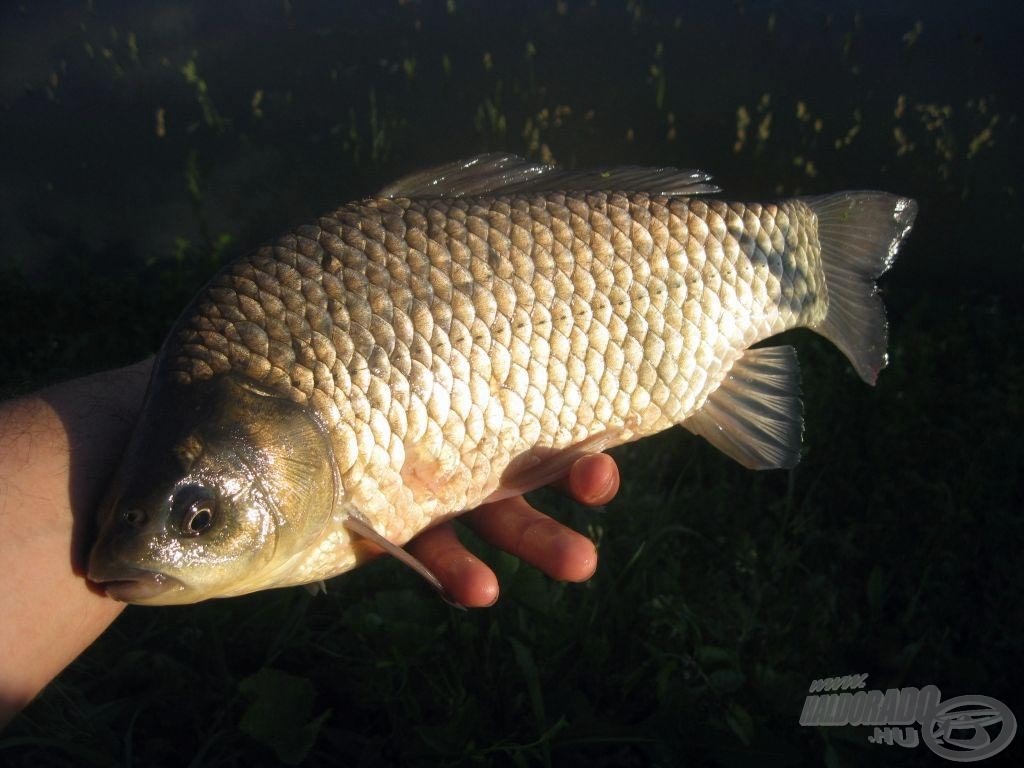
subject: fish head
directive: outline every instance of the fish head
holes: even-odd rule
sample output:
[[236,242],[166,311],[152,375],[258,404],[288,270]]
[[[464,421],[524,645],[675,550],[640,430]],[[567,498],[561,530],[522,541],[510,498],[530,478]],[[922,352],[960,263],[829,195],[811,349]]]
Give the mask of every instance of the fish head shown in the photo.
[[284,576],[324,530],[333,512],[337,482],[331,445],[326,432],[309,407],[276,394],[243,377],[227,373],[202,382],[181,384],[153,379],[143,411],[112,484],[98,511],[98,535],[90,555],[88,577],[116,600],[149,605],[190,603],[215,597],[225,597],[282,585]]

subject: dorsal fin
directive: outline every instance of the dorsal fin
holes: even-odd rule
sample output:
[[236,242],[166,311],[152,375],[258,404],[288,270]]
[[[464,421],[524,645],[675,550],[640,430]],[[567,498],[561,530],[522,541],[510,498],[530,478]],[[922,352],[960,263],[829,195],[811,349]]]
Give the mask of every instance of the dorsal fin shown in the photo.
[[712,176],[702,171],[669,167],[658,168],[635,166],[627,166],[573,171],[561,169],[509,154],[490,153],[448,163],[423,170],[401,178],[381,189],[377,196],[389,198],[404,197],[454,197],[509,194],[523,192],[598,190],[602,191],[647,192],[675,195],[696,195],[721,191],[717,186],[707,183]]
[[709,397],[702,409],[683,422],[683,426],[706,439],[717,448],[741,464],[752,469],[790,468],[799,462],[802,430],[802,406],[799,395],[799,370],[795,350],[791,345],[750,349],[735,364],[720,386]]

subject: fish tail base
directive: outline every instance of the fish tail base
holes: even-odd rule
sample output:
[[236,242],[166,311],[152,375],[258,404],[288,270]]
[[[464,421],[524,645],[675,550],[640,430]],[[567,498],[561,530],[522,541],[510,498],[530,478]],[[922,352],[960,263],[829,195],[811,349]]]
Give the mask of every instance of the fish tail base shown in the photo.
[[912,227],[917,211],[917,203],[912,199],[876,191],[847,191],[829,195],[800,199],[816,214],[822,262],[828,299],[827,315],[813,329],[834,343],[845,354],[865,383],[874,384],[880,371],[887,363],[887,324],[884,307],[874,280],[891,267],[899,249]]

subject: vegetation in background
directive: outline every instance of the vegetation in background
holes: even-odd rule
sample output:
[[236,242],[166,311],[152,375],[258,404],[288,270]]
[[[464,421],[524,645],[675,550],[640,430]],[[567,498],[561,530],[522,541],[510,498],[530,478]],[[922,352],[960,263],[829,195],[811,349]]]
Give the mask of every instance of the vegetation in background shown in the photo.
[[730,194],[750,198],[872,185],[916,196],[922,205],[918,225],[884,289],[891,319],[891,364],[874,390],[863,386],[834,348],[806,333],[793,335],[802,363],[806,426],[804,460],[793,472],[750,473],[678,429],[617,451],[626,487],[608,508],[583,511],[544,491],[534,501],[595,538],[602,564],[585,585],[562,585],[462,534],[499,572],[503,597],[492,610],[453,611],[399,565],[380,561],[329,583],[326,596],[291,589],[183,608],[130,609],[0,737],[0,763],[15,765],[509,764],[514,765],[747,765],[913,763],[924,752],[869,744],[867,728],[803,728],[797,722],[812,679],[867,672],[869,689],[936,684],[945,696],[973,693],[999,698],[1024,718],[1019,659],[1024,591],[1015,563],[1024,544],[1022,427],[1020,136],[1002,65],[1013,34],[983,15],[942,16],[923,3],[828,12],[738,4],[709,8],[563,2],[514,6],[451,0],[446,4],[393,3],[356,10],[311,3],[159,4],[159,11],[119,4],[71,3],[61,20],[33,8],[4,11],[0,44],[24,65],[0,78],[0,141],[13,148],[0,191],[0,393],[9,394],[150,355],[202,281],[232,256],[329,206],[367,193],[414,167],[499,148],[572,165],[641,163],[707,166]]

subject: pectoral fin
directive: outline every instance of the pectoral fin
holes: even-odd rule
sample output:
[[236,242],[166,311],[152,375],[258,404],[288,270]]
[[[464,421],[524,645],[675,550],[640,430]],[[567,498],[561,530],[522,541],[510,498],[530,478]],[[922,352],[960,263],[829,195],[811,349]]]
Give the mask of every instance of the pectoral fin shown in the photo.
[[702,409],[683,422],[683,426],[704,438],[721,451],[746,467],[753,469],[789,468],[799,462],[802,431],[802,406],[799,395],[799,370],[795,349],[791,346],[750,349],[736,363],[718,389],[711,394]]
[[344,523],[345,527],[351,532],[373,543],[411,569],[427,581],[442,597],[448,603],[459,608],[465,608],[460,604],[451,600],[440,581],[429,568],[407,551],[392,542],[376,531],[366,518],[351,510]]

